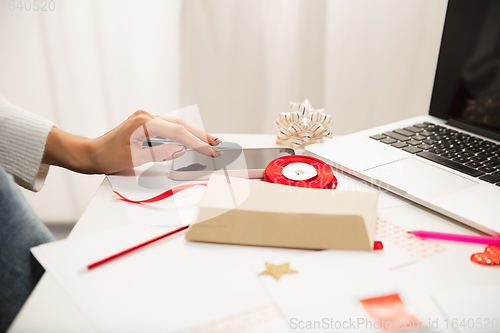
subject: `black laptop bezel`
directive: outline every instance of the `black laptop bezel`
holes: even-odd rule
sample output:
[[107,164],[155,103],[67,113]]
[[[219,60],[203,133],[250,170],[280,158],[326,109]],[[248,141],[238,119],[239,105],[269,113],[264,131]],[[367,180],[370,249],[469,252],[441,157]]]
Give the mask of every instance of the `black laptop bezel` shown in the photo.
[[[498,131],[458,118],[452,117],[447,114],[445,108],[449,106],[443,104],[442,93],[448,93],[445,90],[450,88],[444,85],[443,76],[457,74],[455,73],[446,73],[442,68],[441,63],[447,61],[464,61],[460,57],[456,58],[447,56],[448,50],[445,48],[452,48],[454,43],[464,43],[465,38],[461,40],[456,40],[456,36],[471,33],[477,33],[477,31],[467,31],[466,28],[458,24],[461,20],[472,15],[481,15],[485,14],[491,0],[449,0],[447,8],[440,49],[434,79],[432,95],[429,110],[430,115],[447,121],[448,125],[456,127],[500,142],[500,130]],[[472,30],[481,28],[480,27],[466,27]],[[464,45],[464,47],[471,47],[473,45]],[[475,40],[471,40],[470,43],[475,43]],[[461,15],[465,16],[462,19]]]

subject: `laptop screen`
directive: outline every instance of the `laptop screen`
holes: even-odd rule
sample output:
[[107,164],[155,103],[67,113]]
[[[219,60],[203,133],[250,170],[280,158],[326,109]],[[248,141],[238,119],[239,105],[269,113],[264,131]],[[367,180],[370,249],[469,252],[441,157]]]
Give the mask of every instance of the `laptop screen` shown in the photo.
[[500,1],[492,0],[449,0],[435,80],[430,109],[430,115],[449,120],[452,125],[497,139],[500,134]]

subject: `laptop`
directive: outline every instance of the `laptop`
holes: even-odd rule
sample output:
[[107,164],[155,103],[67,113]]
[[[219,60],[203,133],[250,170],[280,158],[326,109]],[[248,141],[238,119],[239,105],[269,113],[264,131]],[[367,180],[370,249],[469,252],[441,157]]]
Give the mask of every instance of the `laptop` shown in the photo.
[[450,0],[448,4],[429,111],[427,115],[389,124],[306,147],[308,154],[322,159],[337,168],[493,236],[500,236],[500,1],[490,0]]

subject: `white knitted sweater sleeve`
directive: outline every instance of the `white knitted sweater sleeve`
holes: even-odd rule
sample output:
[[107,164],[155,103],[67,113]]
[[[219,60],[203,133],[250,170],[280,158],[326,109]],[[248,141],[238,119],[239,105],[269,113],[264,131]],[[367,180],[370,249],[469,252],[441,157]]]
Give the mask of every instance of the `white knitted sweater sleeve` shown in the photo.
[[49,170],[49,165],[41,163],[48,134],[54,125],[51,121],[23,109],[12,104],[0,93],[0,164],[6,172],[12,174],[16,182],[27,189],[34,191],[39,191],[43,185]]

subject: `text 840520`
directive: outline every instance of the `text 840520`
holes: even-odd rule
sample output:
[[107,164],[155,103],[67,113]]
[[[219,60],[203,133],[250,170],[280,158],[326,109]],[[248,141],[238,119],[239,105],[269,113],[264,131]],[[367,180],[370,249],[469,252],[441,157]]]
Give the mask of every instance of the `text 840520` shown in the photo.
[[5,11],[16,11],[21,12],[38,11],[43,12],[50,11],[54,11],[56,7],[55,0],[0,0],[0,8]]

